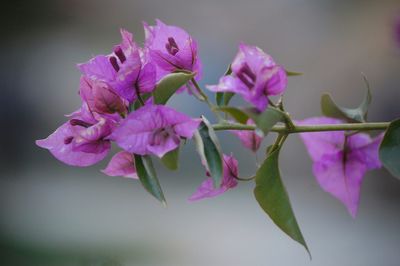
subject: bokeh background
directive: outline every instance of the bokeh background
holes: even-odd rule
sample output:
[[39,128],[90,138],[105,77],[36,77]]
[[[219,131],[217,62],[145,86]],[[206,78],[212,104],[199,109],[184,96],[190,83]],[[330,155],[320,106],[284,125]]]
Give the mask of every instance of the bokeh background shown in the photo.
[[[185,146],[179,172],[170,172],[156,164],[169,206],[163,209],[135,180],[106,176],[99,172],[108,161],[83,169],[69,167],[57,161],[46,151],[35,146],[34,140],[45,137],[64,121],[63,115],[79,107],[78,84],[80,75],[75,65],[98,53],[108,53],[113,45],[120,41],[119,27],[132,31],[138,43],[143,41],[142,21],[153,23],[155,18],[183,27],[198,40],[204,68],[202,85],[215,83],[233,58],[241,41],[258,45],[290,70],[304,72],[304,76],[291,78],[285,98],[287,109],[298,119],[318,115],[320,94],[329,90],[342,105],[356,106],[365,92],[360,72],[367,74],[373,89],[373,103],[370,109],[370,121],[387,121],[399,117],[400,49],[396,44],[394,34],[394,21],[400,14],[399,1],[277,0],[148,0],[144,1],[128,0],[99,1],[65,0],[19,1],[2,1],[0,56],[0,175],[0,265],[24,265],[257,265],[400,265],[400,181],[392,177],[384,170],[369,172],[364,179],[359,216],[353,220],[338,201],[320,189],[311,173],[311,162],[298,136],[291,136],[281,156],[282,173],[300,225],[313,256],[311,262],[303,248],[280,231],[259,208],[252,194],[253,183],[244,183],[221,197],[188,204],[187,199],[205,176],[192,143]],[[221,133],[221,140],[225,153],[233,152],[239,160],[240,172],[245,176],[254,172],[255,166],[252,153],[242,148],[238,140],[228,133]],[[180,95],[171,102],[174,107],[195,116],[205,113],[211,117],[205,106],[186,95]],[[270,136],[263,145],[272,142]]]

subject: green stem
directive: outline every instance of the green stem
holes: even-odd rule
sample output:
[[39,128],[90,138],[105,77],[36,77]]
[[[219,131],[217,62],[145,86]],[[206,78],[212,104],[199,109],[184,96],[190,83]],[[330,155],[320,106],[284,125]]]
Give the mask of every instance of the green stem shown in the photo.
[[282,146],[288,135],[287,133],[280,133],[276,139],[273,145],[268,152],[268,155],[272,153],[276,150],[280,148]]
[[210,101],[208,97],[202,90],[194,78],[192,78],[191,81],[194,86],[196,90],[208,105],[211,111],[215,114],[219,121],[222,121],[223,119],[223,117],[218,113],[220,112],[214,111],[216,106],[212,103]]
[[143,105],[144,107],[145,103],[140,94],[137,94],[139,103],[140,103],[142,107]]
[[244,177],[234,176],[234,178],[240,181],[250,181],[256,178],[255,177],[255,176],[248,177]]
[[194,86],[199,94],[203,97],[204,101],[207,101],[205,102],[212,104],[209,101],[208,97],[202,90],[194,78],[192,78],[191,81]]
[[[289,134],[296,133],[309,132],[332,131],[345,131],[354,130],[361,131],[380,130],[384,130],[388,128],[390,122],[372,122],[368,123],[350,123],[334,124],[312,125],[297,125],[293,124],[293,128],[289,128],[284,125],[278,125],[274,126],[271,130],[273,132]],[[247,125],[235,123],[220,123],[213,125],[214,130],[218,131],[223,130],[255,130],[257,126],[251,125]]]

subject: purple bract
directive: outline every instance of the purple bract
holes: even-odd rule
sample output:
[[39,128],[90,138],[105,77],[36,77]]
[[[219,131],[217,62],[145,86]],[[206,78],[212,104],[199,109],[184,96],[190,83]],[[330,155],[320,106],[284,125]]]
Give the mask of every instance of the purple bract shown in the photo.
[[[323,189],[341,201],[347,208],[350,214],[354,217],[356,216],[359,204],[360,193],[360,189],[363,177],[368,170],[376,169],[381,167],[381,163],[378,155],[379,146],[383,138],[382,134],[374,138],[364,133],[359,133],[347,136],[344,131],[325,132],[299,133],[310,155],[313,162],[313,172],[316,177],[318,182]],[[333,124],[343,123],[337,119],[322,117],[317,117],[298,121],[298,125]]]
[[153,154],[161,158],[166,153],[175,149],[179,146],[181,138],[191,138],[200,123],[200,119],[195,119],[178,112],[171,108],[166,106],[149,104],[129,114],[129,115],[112,134],[112,139],[122,148],[128,152],[143,155]]
[[232,74],[221,78],[218,85],[206,86],[209,90],[217,92],[231,92],[239,94],[248,102],[254,105],[259,111],[263,111],[268,105],[268,97],[272,95],[279,95],[283,93],[287,84],[287,76],[284,68],[276,64],[272,58],[272,57],[265,53],[259,47],[241,44],[238,52],[231,66]]
[[137,98],[137,94],[140,94],[150,92],[154,90],[156,81],[156,71],[155,66],[145,57],[146,53],[139,48],[133,40],[132,34],[125,30],[121,30],[122,42],[114,47],[114,52],[109,55],[99,55],[87,62],[82,64],[79,64],[78,67],[85,76],[93,80],[99,80],[105,82],[111,86],[115,91],[119,95],[130,102],[132,102]]
[[164,24],[161,20],[156,20],[156,25],[150,26],[144,21],[145,37],[145,45],[151,59],[157,66],[157,80],[158,80],[167,73],[170,73],[177,70],[184,70],[197,73],[197,78],[201,73],[201,63],[198,54],[197,43],[186,31],[181,28]]
[[102,172],[110,176],[122,176],[124,177],[138,179],[138,176],[137,176],[134,162],[133,155],[128,152],[124,151],[121,151],[114,155],[107,166]]
[[110,140],[108,138],[112,131],[115,125],[115,121],[98,115],[92,114],[84,104],[81,109],[71,115],[70,120],[61,126],[47,138],[42,140],[37,140],[36,144],[41,147],[47,149],[59,160],[67,164],[75,166],[88,166],[96,163],[104,158],[110,150],[111,146]]
[[[223,154],[223,178],[221,186],[216,188],[214,186],[213,179],[210,177],[203,181],[196,191],[189,199],[189,201],[195,201],[203,199],[208,198],[214,197],[224,193],[224,192],[237,186],[237,182],[236,178],[238,177],[238,163],[236,159],[232,155],[230,156]],[[208,172],[207,170],[207,176],[210,176]]]
[[[253,130],[232,130],[231,132],[237,136],[240,140],[243,145],[244,146],[249,149],[255,152],[258,150],[263,139],[264,138],[260,136]],[[250,119],[249,118],[246,124],[249,125],[254,125],[255,123]]]

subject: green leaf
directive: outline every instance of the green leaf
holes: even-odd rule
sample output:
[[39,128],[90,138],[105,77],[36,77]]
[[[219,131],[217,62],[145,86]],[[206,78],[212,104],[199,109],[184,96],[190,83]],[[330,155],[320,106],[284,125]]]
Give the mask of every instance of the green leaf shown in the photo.
[[226,70],[223,76],[231,75],[232,73],[231,63]]
[[290,77],[291,76],[299,76],[304,74],[300,72],[296,72],[285,70],[286,71],[286,75]]
[[216,96],[216,102],[218,106],[222,106],[223,104],[223,102],[224,92],[216,92],[215,98]]
[[273,107],[268,107],[264,112],[260,113],[254,109],[249,109],[245,112],[250,116],[248,117],[252,118],[258,128],[261,129],[265,136],[266,135],[267,135],[274,125],[275,125],[279,122],[280,122],[284,121],[285,115],[282,111]]
[[166,205],[166,201],[164,196],[156,174],[151,158],[148,156],[141,156],[135,154],[134,157],[135,161],[135,165],[139,179],[146,190],[152,195],[156,198],[164,205]]
[[212,127],[206,118],[202,116],[202,121],[199,127],[194,136],[195,142],[202,161],[206,163],[207,169],[209,170],[210,174],[213,179],[215,187],[219,187],[222,181],[223,173],[222,155],[219,142],[215,133]]
[[321,105],[322,113],[326,116],[343,119],[345,119],[351,122],[365,122],[367,118],[368,108],[371,102],[372,98],[370,86],[368,81],[363,74],[363,78],[367,88],[365,96],[361,104],[356,108],[352,109],[338,106],[333,100],[330,94],[323,94],[321,98]]
[[216,101],[218,106],[227,106],[232,98],[235,94],[236,93],[230,92],[217,92],[216,95]]
[[177,73],[172,73],[167,75],[160,80],[156,86],[156,87],[153,93],[154,99],[154,103],[157,104],[166,104],[166,103],[169,99],[178,89],[184,85],[189,81],[195,76],[195,73],[175,72]]
[[238,122],[243,124],[247,124],[246,123],[249,118],[249,115],[244,111],[240,109],[235,107],[226,106],[223,106],[215,108],[216,111],[220,111],[226,113],[230,115]]
[[[231,92],[217,92],[216,95],[216,102],[218,106],[227,106],[229,103],[231,99],[235,94],[236,93]],[[223,76],[226,76],[231,74],[232,72],[231,65],[229,65]]]
[[225,92],[223,98],[223,105],[227,106],[232,98],[235,94],[236,93],[230,92]]
[[161,159],[162,162],[168,169],[173,170],[177,170],[179,165],[179,157],[180,147],[177,148],[165,154]]
[[[133,105],[133,110],[135,110],[139,109],[142,105],[140,101],[138,100],[136,100]],[[141,97],[144,102],[145,102],[153,95],[150,93],[144,93],[146,94],[142,94]]]
[[298,225],[285,187],[281,179],[278,162],[279,160],[279,149],[277,149],[268,156],[258,170],[255,179],[256,186],[254,192],[255,197],[261,207],[279,228],[294,240],[303,245],[309,254],[310,254],[309,250]]
[[380,160],[393,176],[400,178],[400,119],[392,121],[387,129],[382,142],[380,146],[379,153]]

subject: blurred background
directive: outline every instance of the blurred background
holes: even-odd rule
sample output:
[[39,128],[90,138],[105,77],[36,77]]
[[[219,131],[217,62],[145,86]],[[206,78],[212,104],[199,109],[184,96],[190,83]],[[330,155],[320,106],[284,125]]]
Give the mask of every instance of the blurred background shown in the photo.
[[[164,208],[145,192],[137,181],[103,175],[100,171],[108,160],[89,168],[73,168],[60,163],[46,151],[35,146],[34,141],[49,135],[66,119],[62,116],[80,107],[78,92],[79,73],[75,65],[99,53],[107,54],[120,39],[119,28],[123,27],[132,32],[140,44],[143,40],[142,20],[153,24],[156,17],[167,23],[183,27],[198,41],[204,68],[201,85],[215,83],[233,58],[241,41],[261,47],[289,70],[303,72],[303,76],[290,78],[285,100],[287,109],[298,119],[319,115],[319,97],[328,90],[344,106],[357,106],[364,94],[364,86],[360,73],[365,73],[370,80],[374,97],[369,116],[371,121],[387,121],[399,117],[400,47],[396,43],[394,24],[400,13],[400,1],[276,0],[145,0],[106,0],[20,1],[2,1],[0,56],[0,122],[0,265],[24,265],[247,265],[400,265],[400,181],[392,177],[384,169],[367,173],[363,183],[360,209],[357,219],[352,219],[341,203],[320,189],[311,172],[311,161],[297,135],[290,137],[281,156],[281,170],[299,223],[313,256],[312,262],[304,249],[281,232],[260,209],[253,196],[254,183],[240,183],[239,187],[217,198],[189,204],[187,199],[205,177],[193,144],[187,144],[181,157],[181,166],[179,172],[169,172],[157,163],[159,175],[169,206]],[[244,177],[255,172],[254,156],[242,147],[238,140],[228,132],[220,135],[225,153],[233,152],[239,160],[240,172]],[[180,95],[171,102],[177,109],[195,116],[205,113],[211,118],[204,105],[186,95]],[[263,144],[271,143],[271,135]]]

